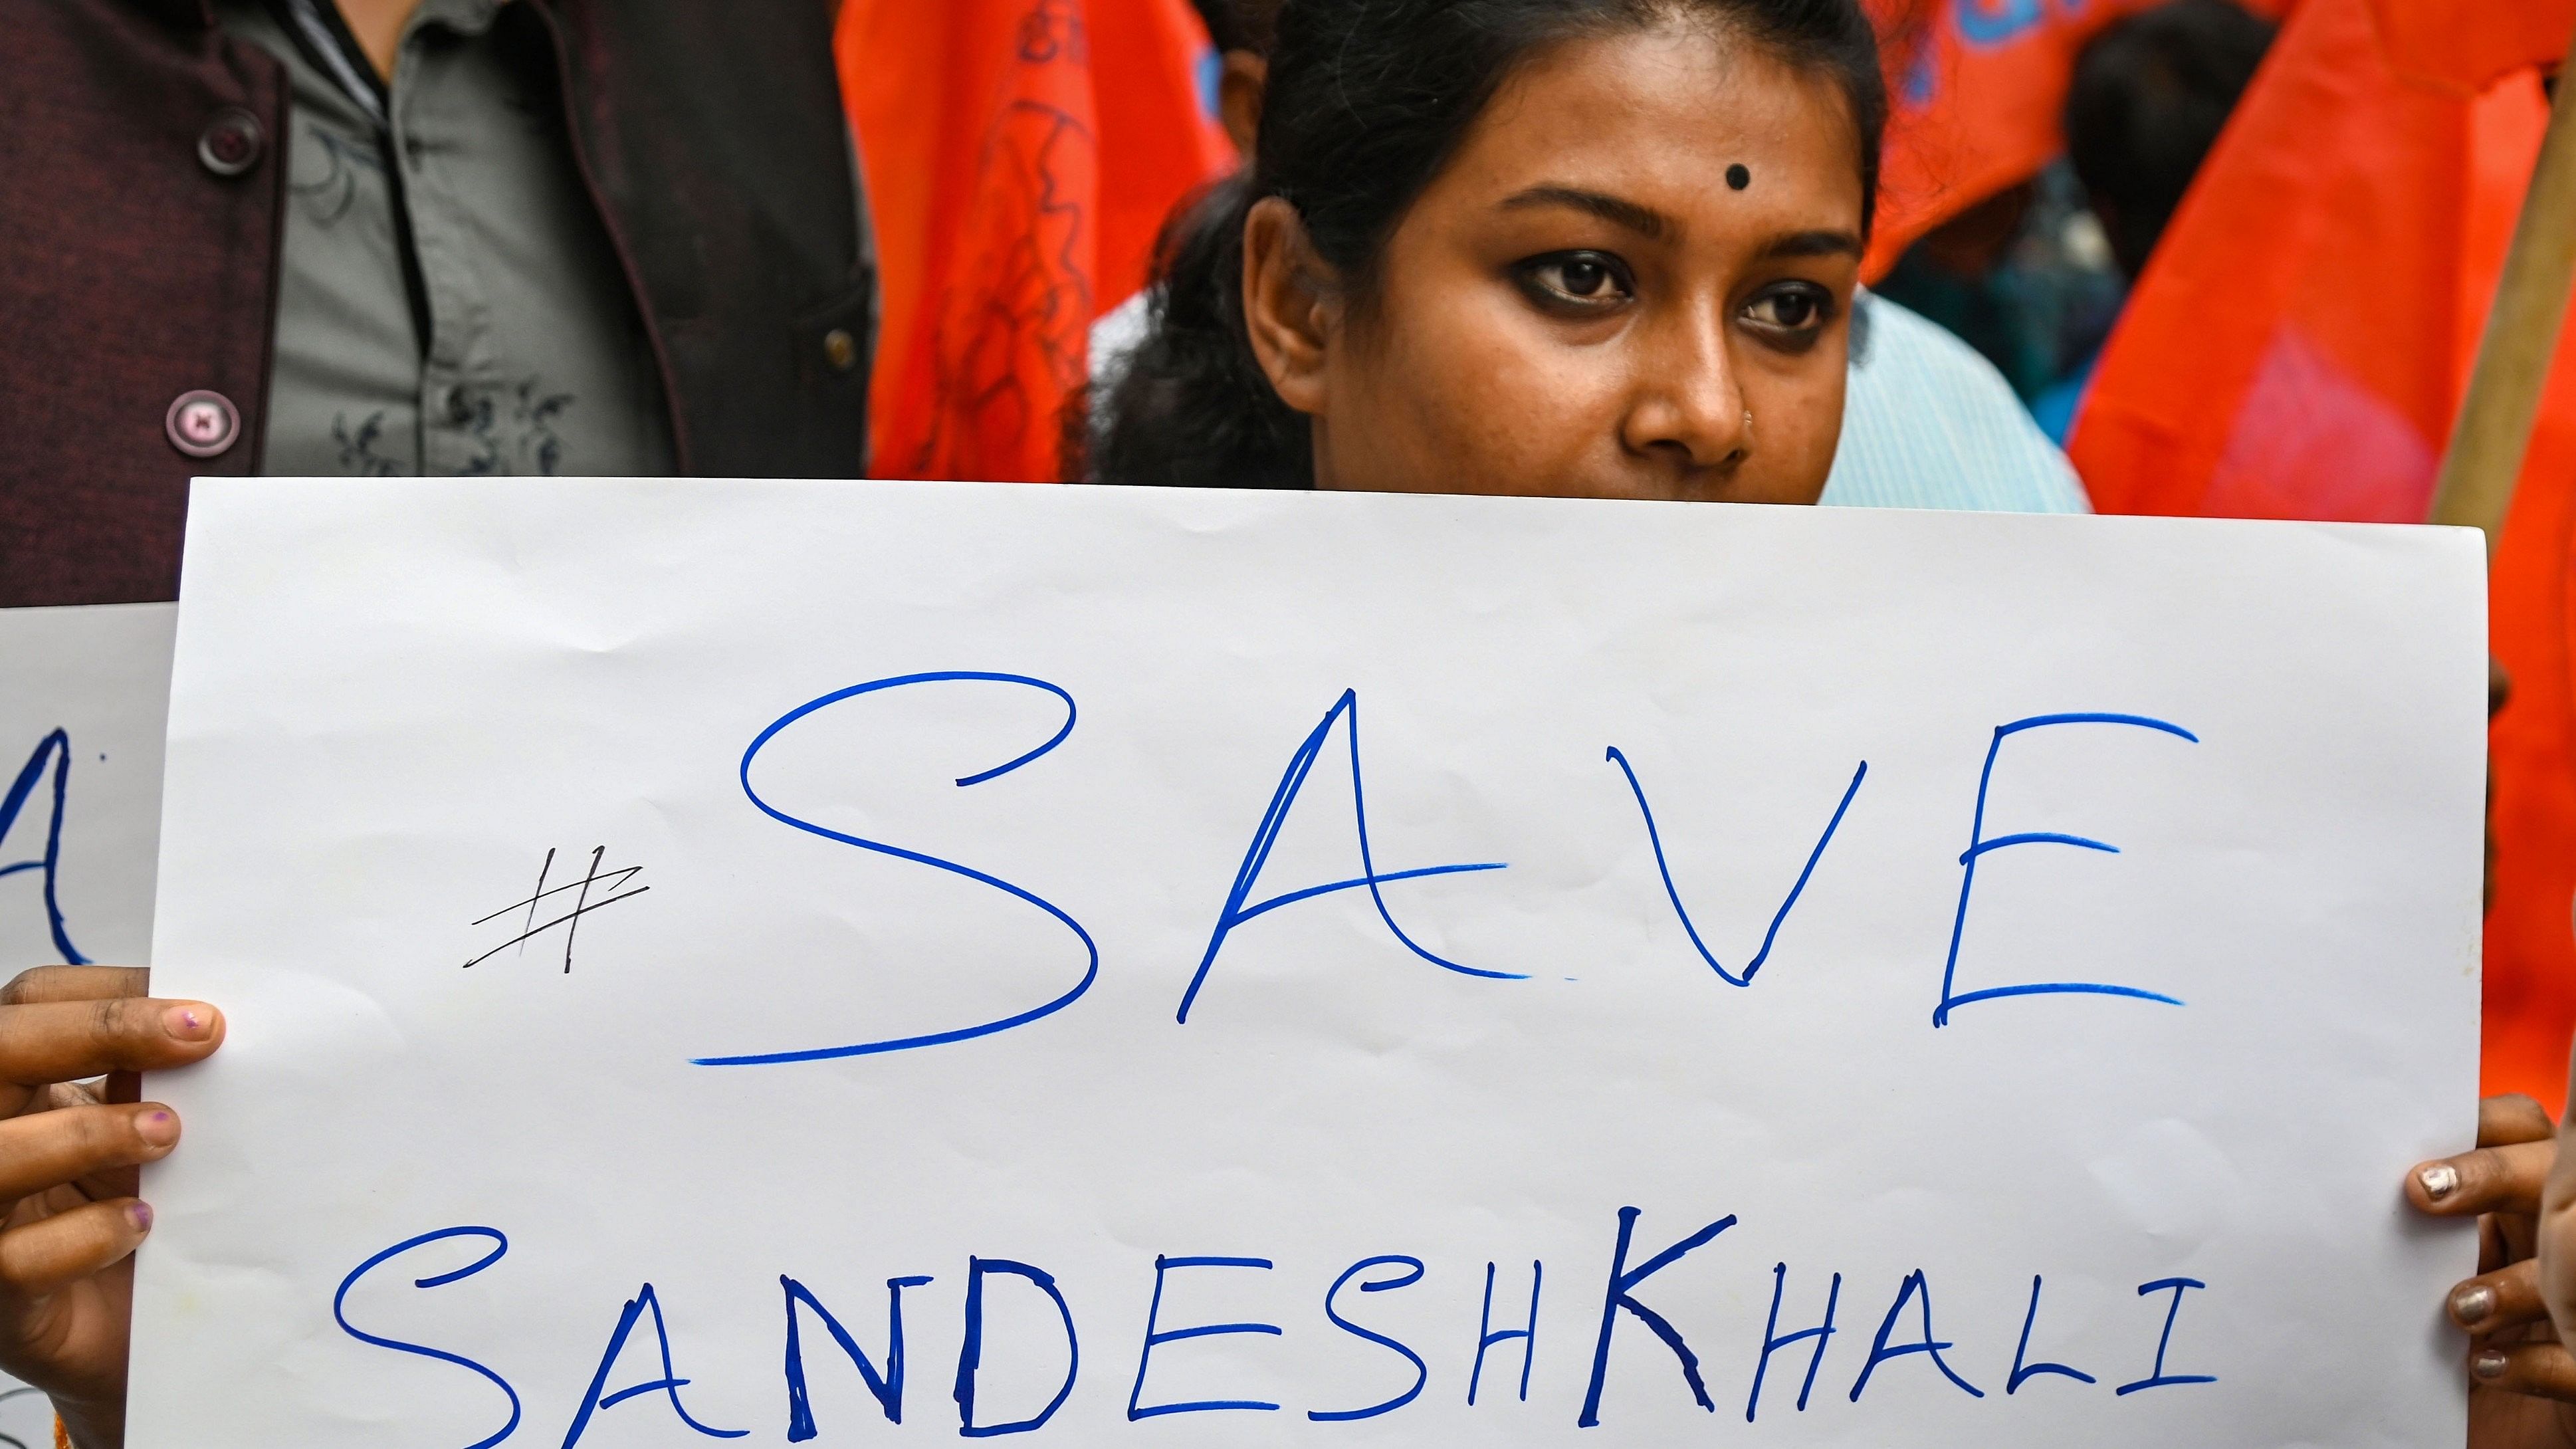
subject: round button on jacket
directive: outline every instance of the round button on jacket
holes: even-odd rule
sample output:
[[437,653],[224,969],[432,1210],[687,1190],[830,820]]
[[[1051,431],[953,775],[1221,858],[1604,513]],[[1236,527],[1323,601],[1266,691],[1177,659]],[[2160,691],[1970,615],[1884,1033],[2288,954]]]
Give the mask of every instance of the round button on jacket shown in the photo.
[[196,390],[184,393],[172,402],[165,417],[165,431],[172,446],[186,456],[203,459],[215,457],[229,450],[239,438],[242,421],[237,407],[225,395],[209,390]]
[[247,110],[231,106],[218,112],[199,136],[197,151],[199,160],[208,171],[220,177],[234,177],[246,173],[258,164],[264,150],[264,131],[257,117]]

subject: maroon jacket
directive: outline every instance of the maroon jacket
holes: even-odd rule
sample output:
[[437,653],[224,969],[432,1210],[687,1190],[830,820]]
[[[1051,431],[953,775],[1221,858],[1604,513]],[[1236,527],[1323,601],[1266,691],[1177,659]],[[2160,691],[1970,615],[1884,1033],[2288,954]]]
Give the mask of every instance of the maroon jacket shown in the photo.
[[[220,33],[204,0],[0,0],[0,568],[0,606],[175,598],[188,478],[257,471],[282,233],[289,84],[274,57]],[[853,176],[832,59],[831,0],[523,0],[552,32],[574,150],[654,345],[681,471],[716,476],[857,476],[864,470],[873,280],[864,267]],[[229,444],[208,458],[181,451],[212,442]]]

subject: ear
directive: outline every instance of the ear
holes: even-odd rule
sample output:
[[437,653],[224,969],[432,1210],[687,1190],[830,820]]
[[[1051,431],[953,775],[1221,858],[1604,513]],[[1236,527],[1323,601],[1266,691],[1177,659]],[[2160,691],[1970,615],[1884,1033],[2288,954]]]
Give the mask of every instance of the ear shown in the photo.
[[1337,314],[1328,267],[1313,252],[1295,207],[1280,197],[1259,200],[1245,219],[1243,301],[1247,330],[1253,351],[1282,401],[1298,412],[1320,416],[1326,405],[1325,370],[1327,347]]
[[1261,54],[1250,50],[1236,49],[1223,52],[1218,88],[1219,113],[1223,127],[1248,166],[1253,155],[1266,84],[1267,61]]

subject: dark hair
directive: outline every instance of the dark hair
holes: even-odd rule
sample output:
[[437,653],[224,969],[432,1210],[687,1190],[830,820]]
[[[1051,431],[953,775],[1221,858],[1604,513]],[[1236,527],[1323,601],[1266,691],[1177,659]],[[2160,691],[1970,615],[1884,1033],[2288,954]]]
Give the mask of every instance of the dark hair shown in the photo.
[[2110,25],[2088,44],[2077,60],[2064,119],[2071,162],[2097,203],[2118,262],[2133,276],[2142,267],[2263,59],[2274,33],[2272,25],[2228,0],[2174,0]]
[[1110,380],[1105,422],[1091,461],[1101,481],[1194,486],[1308,488],[1313,468],[1309,421],[1279,399],[1250,347],[1241,300],[1244,223],[1257,200],[1276,195],[1295,205],[1312,248],[1364,303],[1385,243],[1407,209],[1446,164],[1476,117],[1517,66],[1556,42],[1681,19],[1711,20],[1800,66],[1831,74],[1848,99],[1860,140],[1865,231],[1874,199],[1886,100],[1875,37],[1856,0],[1287,0],[1278,13],[1256,153],[1249,168],[1174,216],[1158,251],[1152,323],[1146,339]]

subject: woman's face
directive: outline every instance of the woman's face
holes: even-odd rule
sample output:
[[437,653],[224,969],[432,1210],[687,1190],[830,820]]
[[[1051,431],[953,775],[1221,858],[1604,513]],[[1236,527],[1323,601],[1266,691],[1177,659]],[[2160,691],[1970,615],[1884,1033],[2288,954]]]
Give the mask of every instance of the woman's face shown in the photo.
[[1680,24],[1559,46],[1526,64],[1498,94],[1389,239],[1375,296],[1364,310],[1349,307],[1303,243],[1292,208],[1275,198],[1256,207],[1247,229],[1246,304],[1255,348],[1285,401],[1312,416],[1318,488],[1814,503],[1829,473],[1841,424],[1850,307],[1862,248],[1857,129],[1837,84],[1703,27]]

